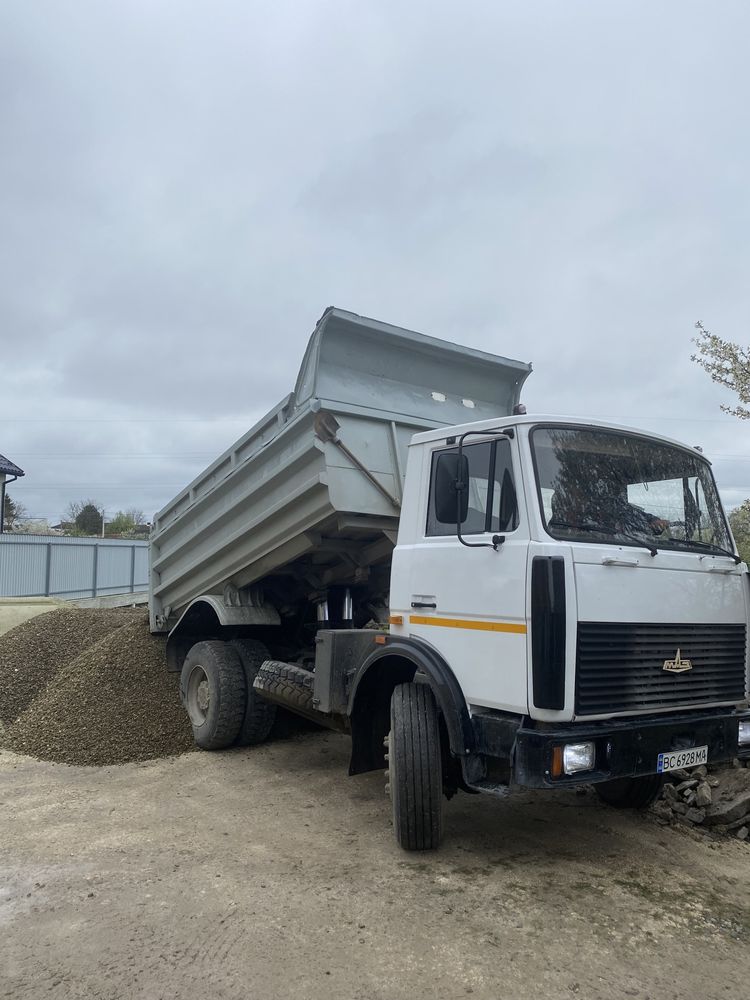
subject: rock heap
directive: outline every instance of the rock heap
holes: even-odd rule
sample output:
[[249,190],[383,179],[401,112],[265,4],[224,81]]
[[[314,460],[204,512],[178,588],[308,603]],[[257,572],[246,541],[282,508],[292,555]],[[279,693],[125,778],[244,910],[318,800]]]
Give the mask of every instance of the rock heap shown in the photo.
[[0,746],[49,761],[83,765],[110,765],[180,754],[194,748],[191,729],[178,695],[178,675],[166,671],[163,639],[149,635],[148,618],[141,612],[62,609],[40,616],[0,637]]
[[671,772],[667,775],[661,795],[652,808],[659,822],[666,824],[681,823],[718,834],[731,835],[750,844],[750,770],[743,761],[736,758],[731,766],[711,768],[702,765],[689,771],[681,770]]

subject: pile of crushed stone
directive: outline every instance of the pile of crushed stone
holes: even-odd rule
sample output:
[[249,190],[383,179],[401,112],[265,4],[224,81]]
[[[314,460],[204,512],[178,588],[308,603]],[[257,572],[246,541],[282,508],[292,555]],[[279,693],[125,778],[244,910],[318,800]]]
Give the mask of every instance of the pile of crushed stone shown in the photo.
[[0,637],[0,723],[7,725],[15,722],[59,671],[86,649],[118,628],[133,620],[135,615],[142,616],[142,612],[134,612],[130,609],[89,610],[63,607],[35,617],[12,629]]
[[702,765],[687,771],[676,771],[668,773],[660,797],[651,807],[658,821],[664,825],[684,824],[702,832],[734,836],[750,845],[750,761],[735,759],[730,766],[709,767]]
[[163,640],[149,635],[148,620],[141,610],[87,610],[63,608],[37,617],[0,637],[0,743],[9,749],[45,760],[81,765],[111,765],[175,755],[194,748],[190,724],[178,698],[179,677],[166,671]]

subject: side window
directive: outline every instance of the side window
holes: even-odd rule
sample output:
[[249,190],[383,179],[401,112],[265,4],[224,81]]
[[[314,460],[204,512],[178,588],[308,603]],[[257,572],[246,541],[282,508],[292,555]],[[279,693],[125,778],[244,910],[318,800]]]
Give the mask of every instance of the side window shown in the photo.
[[[468,464],[468,509],[461,525],[463,534],[467,535],[493,531],[512,531],[518,526],[518,514],[509,441],[503,440],[494,442],[485,442],[465,446],[462,450]],[[438,457],[443,454],[458,455],[458,449],[452,448],[434,452],[432,458],[426,532],[427,536],[447,536],[456,534],[455,513],[449,521],[442,521],[437,517],[435,501],[435,488]]]

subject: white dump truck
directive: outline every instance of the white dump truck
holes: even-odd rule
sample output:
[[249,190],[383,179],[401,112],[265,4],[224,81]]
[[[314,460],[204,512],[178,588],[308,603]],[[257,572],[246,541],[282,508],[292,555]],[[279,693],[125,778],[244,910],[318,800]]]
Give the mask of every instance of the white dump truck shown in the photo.
[[404,849],[434,849],[443,837],[442,799],[460,791],[505,795],[514,784],[543,790],[591,783],[612,806],[643,807],[657,794],[665,771],[750,755],[747,641],[748,579],[733,542],[708,460],[694,448],[651,434],[589,420],[526,415],[518,399],[531,365],[468,349],[329,307],[312,334],[294,390],[156,515],[151,541],[151,631],[167,634],[167,666],[181,673],[181,693],[198,746],[209,749],[258,743],[270,735],[277,705],[352,736],[351,775],[387,766],[395,836]]

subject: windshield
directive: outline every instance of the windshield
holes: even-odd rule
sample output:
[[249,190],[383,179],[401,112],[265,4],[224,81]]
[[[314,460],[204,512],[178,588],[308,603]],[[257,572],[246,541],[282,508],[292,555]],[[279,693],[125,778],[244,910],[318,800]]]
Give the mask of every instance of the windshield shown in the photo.
[[546,530],[555,538],[646,545],[650,547],[708,551],[733,550],[710,467],[698,454],[645,438],[613,431],[556,427],[536,427],[530,436]]

